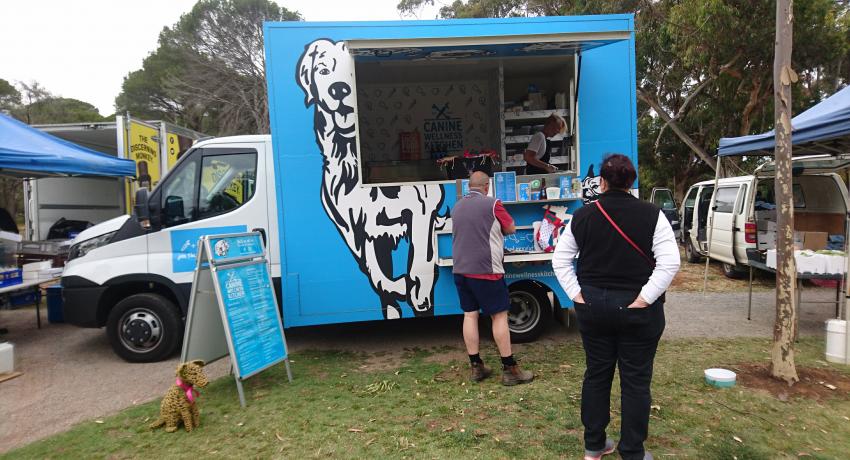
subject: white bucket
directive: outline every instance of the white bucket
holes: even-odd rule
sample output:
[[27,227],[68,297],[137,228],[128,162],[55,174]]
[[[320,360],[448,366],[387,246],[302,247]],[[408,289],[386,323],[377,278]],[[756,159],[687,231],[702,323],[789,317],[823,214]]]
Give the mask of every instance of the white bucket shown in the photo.
[[845,363],[845,346],[846,320],[831,319],[826,322],[826,360],[830,362],[841,363]]
[[734,386],[736,382],[736,374],[732,371],[720,368],[712,368],[704,370],[705,381],[709,384],[719,388],[726,388]]
[[557,199],[561,198],[560,193],[561,192],[559,187],[547,187],[546,190],[547,195],[547,199]]

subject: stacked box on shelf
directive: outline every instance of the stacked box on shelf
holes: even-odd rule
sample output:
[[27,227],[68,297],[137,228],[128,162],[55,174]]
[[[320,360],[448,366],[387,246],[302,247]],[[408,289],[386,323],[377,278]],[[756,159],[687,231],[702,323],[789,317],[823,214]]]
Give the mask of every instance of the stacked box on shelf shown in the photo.
[[21,269],[14,268],[12,269],[8,269],[0,272],[0,288],[20,284],[23,282]]

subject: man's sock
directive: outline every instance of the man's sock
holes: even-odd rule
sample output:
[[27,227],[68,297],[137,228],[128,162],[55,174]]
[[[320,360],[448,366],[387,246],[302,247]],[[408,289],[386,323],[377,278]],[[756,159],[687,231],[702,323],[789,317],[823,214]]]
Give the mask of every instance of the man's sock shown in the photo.
[[505,357],[501,357],[501,361],[503,365],[503,369],[505,369],[510,366],[514,366],[517,364],[513,356],[514,355],[512,355]]
[[477,354],[472,354],[468,355],[471,364],[483,364],[483,362],[481,358],[479,353],[475,353]]

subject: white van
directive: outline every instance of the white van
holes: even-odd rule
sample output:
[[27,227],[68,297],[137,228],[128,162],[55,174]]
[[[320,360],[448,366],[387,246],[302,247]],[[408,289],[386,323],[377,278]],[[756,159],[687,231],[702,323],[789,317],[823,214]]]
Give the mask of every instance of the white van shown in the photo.
[[[748,261],[747,250],[764,251],[775,247],[776,215],[774,192],[774,164],[768,163],[757,169],[754,175],[720,179],[715,190],[714,179],[700,182],[690,187],[681,206],[682,226],[681,240],[684,246],[687,262],[698,263],[704,255],[721,262],[725,276],[732,278],[743,276]],[[827,245],[840,244],[843,250],[843,241],[848,203],[848,191],[845,183],[836,172],[850,165],[850,160],[842,157],[807,157],[793,160],[793,185],[795,224],[795,238],[799,244],[818,249],[825,249]],[[709,236],[711,241],[709,255]]]

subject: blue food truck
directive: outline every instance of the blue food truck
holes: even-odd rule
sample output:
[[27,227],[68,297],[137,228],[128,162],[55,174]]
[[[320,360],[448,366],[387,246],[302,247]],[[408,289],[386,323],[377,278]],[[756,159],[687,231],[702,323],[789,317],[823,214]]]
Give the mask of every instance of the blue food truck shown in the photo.
[[[568,222],[571,212],[598,193],[597,171],[604,153],[623,152],[637,164],[634,23],[632,15],[380,22],[272,22],[264,25],[271,136],[238,136],[201,141],[185,154],[151,194],[139,197],[138,210],[151,218],[147,227],[127,216],[88,229],[76,239],[63,278],[66,320],[81,326],[104,327],[117,354],[133,362],[165,359],[179,347],[199,235],[257,230],[265,234],[274,278],[280,295],[285,328],[292,327],[461,313],[452,277],[451,208],[466,191],[469,172],[477,169],[491,173],[492,189],[516,221],[518,234],[506,237],[505,276],[511,295],[510,327],[515,340],[533,340],[547,327],[557,309],[572,306],[551,271],[551,250],[560,226]],[[535,143],[540,146],[546,170],[532,171],[527,151]],[[553,113],[563,121],[559,132],[539,134]]]

